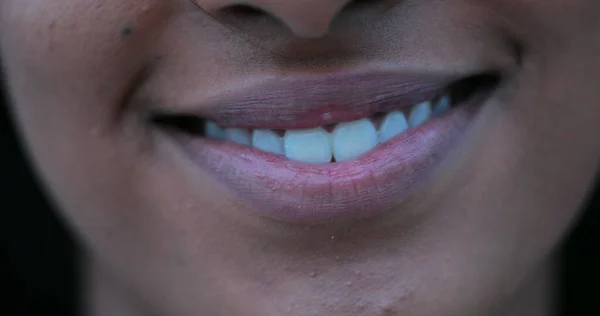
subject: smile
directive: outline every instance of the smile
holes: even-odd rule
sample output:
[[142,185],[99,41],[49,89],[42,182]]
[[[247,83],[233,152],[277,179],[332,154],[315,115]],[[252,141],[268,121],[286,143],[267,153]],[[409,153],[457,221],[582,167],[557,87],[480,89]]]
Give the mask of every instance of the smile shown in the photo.
[[499,84],[501,76],[494,71],[461,76],[440,76],[390,73],[336,74],[319,77],[269,81],[221,96],[187,112],[161,113],[155,116],[155,122],[166,129],[179,143],[193,163],[213,175],[217,181],[259,215],[283,222],[310,224],[363,218],[389,211],[429,176],[450,150],[460,144],[460,140],[480,108]]

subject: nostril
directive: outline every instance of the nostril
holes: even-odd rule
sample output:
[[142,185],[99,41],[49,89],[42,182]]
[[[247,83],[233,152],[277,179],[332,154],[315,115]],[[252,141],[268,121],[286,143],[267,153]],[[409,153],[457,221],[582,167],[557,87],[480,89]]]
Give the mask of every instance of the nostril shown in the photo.
[[245,4],[236,4],[222,9],[220,12],[229,15],[239,16],[252,17],[258,17],[267,15],[269,14],[260,8]]
[[353,0],[348,3],[347,6],[354,6],[369,5],[377,2],[381,2],[381,0]]
[[343,11],[352,12],[361,11],[367,9],[374,9],[380,12],[385,12],[394,7],[400,0],[354,0],[349,2],[348,2]]
[[[401,0],[245,0],[244,4],[236,1],[205,0],[206,5],[204,10],[220,22],[235,29],[243,31],[266,31],[260,34],[271,38],[277,32],[286,28],[299,38],[320,38],[329,32],[332,25],[343,25],[343,23],[334,23],[334,20],[345,21],[352,23],[358,19],[363,20],[368,17],[376,19],[379,14],[387,11],[387,5]],[[198,3],[202,0],[190,0]]]

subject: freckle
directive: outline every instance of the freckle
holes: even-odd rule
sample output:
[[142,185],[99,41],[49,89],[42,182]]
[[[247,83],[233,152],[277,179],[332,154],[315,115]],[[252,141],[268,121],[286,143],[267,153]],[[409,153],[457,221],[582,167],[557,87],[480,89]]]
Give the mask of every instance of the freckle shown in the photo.
[[124,27],[122,30],[122,35],[126,36],[130,35],[133,31],[134,30],[130,27]]
[[56,21],[52,21],[49,26],[48,29],[50,30],[54,30],[56,26]]
[[163,59],[164,57],[164,56],[160,54],[157,54],[153,57],[158,61],[159,61]]

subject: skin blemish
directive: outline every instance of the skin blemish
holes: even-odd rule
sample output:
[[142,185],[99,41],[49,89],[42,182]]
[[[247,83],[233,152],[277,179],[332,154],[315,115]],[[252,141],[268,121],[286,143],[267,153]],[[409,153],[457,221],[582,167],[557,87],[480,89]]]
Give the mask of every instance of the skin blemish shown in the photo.
[[124,27],[121,32],[123,36],[127,36],[133,33],[133,29],[130,27]]

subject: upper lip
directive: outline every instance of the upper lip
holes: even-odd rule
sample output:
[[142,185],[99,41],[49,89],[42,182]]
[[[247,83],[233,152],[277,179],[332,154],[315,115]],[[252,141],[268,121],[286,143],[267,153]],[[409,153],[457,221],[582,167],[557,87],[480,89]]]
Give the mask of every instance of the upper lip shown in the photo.
[[224,127],[278,129],[296,129],[311,128],[336,123],[356,120],[381,112],[388,112],[395,109],[401,109],[445,94],[450,84],[468,76],[464,74],[447,74],[389,71],[339,72],[326,74],[285,77],[274,77],[237,89],[229,90],[207,100],[198,105],[187,107],[192,109],[176,114],[195,116],[211,120]]

